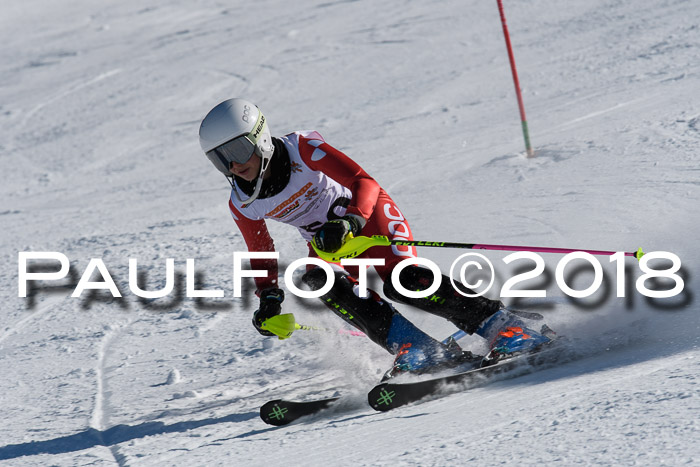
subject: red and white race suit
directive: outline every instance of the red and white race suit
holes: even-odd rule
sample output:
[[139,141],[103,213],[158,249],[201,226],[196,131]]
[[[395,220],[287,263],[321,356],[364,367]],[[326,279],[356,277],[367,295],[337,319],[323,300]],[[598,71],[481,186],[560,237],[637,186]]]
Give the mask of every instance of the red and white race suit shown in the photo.
[[[303,238],[309,243],[315,233],[325,222],[350,214],[358,215],[368,221],[362,230],[361,235],[384,235],[394,239],[409,240],[413,239],[407,220],[387,193],[356,163],[342,152],[329,145],[318,132],[295,132],[280,138],[289,153],[291,173],[288,185],[279,193],[267,198],[257,199],[245,208],[232,191],[229,203],[230,211],[241,232],[250,252],[274,252],[274,244],[266,226],[265,219],[270,219],[297,227]],[[384,258],[386,264],[375,268],[382,279],[386,280],[397,263],[406,258],[416,256],[415,247],[393,246],[389,247],[373,247],[359,257]],[[267,270],[267,277],[255,278],[258,291],[277,286],[278,273],[276,260],[266,260],[252,259],[251,264],[253,269]],[[310,256],[316,256],[314,250],[309,246]]]

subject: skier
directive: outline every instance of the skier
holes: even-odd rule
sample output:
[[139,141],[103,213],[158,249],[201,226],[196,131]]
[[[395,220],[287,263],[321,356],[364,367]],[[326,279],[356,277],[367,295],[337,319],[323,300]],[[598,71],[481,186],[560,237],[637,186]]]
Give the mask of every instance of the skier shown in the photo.
[[[202,121],[199,131],[200,144],[207,157],[231,184],[230,211],[250,251],[274,251],[274,244],[266,226],[265,218],[295,226],[309,245],[309,256],[316,256],[311,241],[320,251],[335,252],[349,239],[358,235],[379,235],[407,240],[413,239],[408,222],[388,194],[356,163],[343,153],[330,145],[316,131],[297,131],[281,137],[272,137],[265,117],[256,105],[243,99],[229,99],[214,107]],[[436,367],[453,366],[474,358],[453,342],[442,344],[419,329],[398,312],[390,303],[370,289],[368,297],[358,296],[354,271],[334,264],[335,284],[321,299],[327,307],[396,357],[390,374],[407,371],[420,372]],[[390,279],[392,269],[403,259],[416,257],[415,247],[373,247],[359,257],[384,258],[384,265],[374,268],[384,283],[383,292],[389,299],[411,305],[446,319],[469,334],[475,333],[488,340],[492,354],[500,356],[531,350],[549,341],[549,337],[526,327],[519,317],[506,310],[501,302],[483,297],[468,298],[456,292],[446,277],[434,295],[419,299],[405,297],[394,288]],[[255,277],[259,307],[253,314],[253,325],[264,336],[274,335],[261,326],[267,319],[280,314],[285,292],[278,287],[277,261],[251,259],[252,268],[267,270],[267,277]],[[433,282],[432,272],[428,269],[414,265],[401,270],[400,281],[405,288],[416,291],[427,289]],[[310,267],[301,280],[312,290],[319,290],[326,282],[326,274],[320,267]]]

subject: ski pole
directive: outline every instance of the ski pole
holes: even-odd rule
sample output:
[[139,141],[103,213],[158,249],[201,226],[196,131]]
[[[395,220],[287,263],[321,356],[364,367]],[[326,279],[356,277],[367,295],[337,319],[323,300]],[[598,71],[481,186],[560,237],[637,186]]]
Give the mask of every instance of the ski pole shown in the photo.
[[[317,331],[328,332],[332,332],[332,330],[324,328],[296,323],[294,315],[291,313],[287,313],[271,317],[264,321],[261,325],[263,329],[273,333],[281,340],[289,338],[295,330]],[[363,337],[366,335],[360,331],[344,330],[338,330],[338,333],[352,336]]]
[[[312,240],[312,246],[320,258],[326,261],[335,263],[348,258],[354,258],[373,246],[418,246],[448,248],[475,249],[510,251],[524,251],[544,253],[561,253],[584,252],[595,255],[613,255],[618,253],[614,251],[592,250],[545,247],[520,246],[489,244],[423,241],[407,240],[391,240],[385,236],[375,235],[371,237],[361,236],[349,238],[339,250],[331,253],[322,251],[317,248]],[[624,252],[624,256],[631,256],[640,260],[644,253],[641,247],[635,252]]]
[[[288,313],[275,316],[267,319],[261,325],[262,328],[269,331],[278,336],[280,340],[289,338],[295,330],[305,330],[326,331],[331,332],[331,330],[313,326],[303,325],[296,323],[293,313]],[[464,330],[458,330],[443,340],[442,343],[447,344],[450,339],[458,340],[467,335]],[[346,330],[338,330],[340,334],[366,338],[366,334],[360,331]]]

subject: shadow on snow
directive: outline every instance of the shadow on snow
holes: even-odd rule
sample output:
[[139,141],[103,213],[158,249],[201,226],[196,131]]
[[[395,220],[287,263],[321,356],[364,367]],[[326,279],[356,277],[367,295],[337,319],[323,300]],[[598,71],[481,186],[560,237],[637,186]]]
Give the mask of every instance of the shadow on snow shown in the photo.
[[34,441],[0,447],[0,460],[12,459],[24,456],[43,454],[60,454],[74,452],[98,446],[108,447],[132,440],[154,435],[183,432],[205,426],[223,423],[235,423],[249,420],[259,417],[258,411],[242,414],[233,414],[222,417],[180,422],[168,425],[162,422],[147,422],[137,425],[117,425],[103,431],[91,428],[78,433],[44,441]]

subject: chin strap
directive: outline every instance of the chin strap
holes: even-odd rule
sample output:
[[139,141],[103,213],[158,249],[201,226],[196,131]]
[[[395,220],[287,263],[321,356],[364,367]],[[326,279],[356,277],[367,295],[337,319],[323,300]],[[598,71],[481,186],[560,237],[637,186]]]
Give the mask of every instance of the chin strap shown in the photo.
[[235,183],[232,177],[226,177],[234,192],[237,198],[242,205],[241,207],[245,208],[251,204],[252,202],[256,200],[260,192],[262,186],[264,175],[268,168],[270,163],[271,158],[267,158],[269,159],[263,160],[260,172],[256,184],[253,194],[247,199],[242,199],[239,193]]

